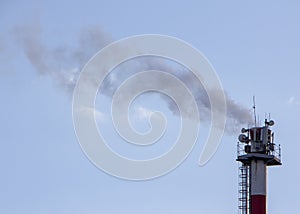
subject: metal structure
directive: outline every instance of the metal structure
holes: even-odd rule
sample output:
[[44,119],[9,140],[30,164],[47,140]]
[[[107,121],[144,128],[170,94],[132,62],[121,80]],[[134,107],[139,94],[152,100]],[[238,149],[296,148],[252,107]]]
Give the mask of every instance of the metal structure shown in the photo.
[[266,119],[263,127],[255,127],[247,129],[243,128],[241,131],[242,133],[239,137],[237,148],[237,160],[240,164],[239,168],[240,172],[239,177],[239,214],[267,214],[267,209],[266,205],[267,197],[267,183],[267,167],[272,166],[281,165],[281,152],[280,145],[277,146],[274,142],[274,134],[269,127],[274,125],[274,121]]

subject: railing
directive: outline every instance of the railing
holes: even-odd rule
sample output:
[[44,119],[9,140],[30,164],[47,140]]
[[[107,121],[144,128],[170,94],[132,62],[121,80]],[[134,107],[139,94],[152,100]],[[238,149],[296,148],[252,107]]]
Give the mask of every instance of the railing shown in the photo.
[[281,147],[279,143],[279,145],[273,144],[273,148],[274,147],[272,151],[270,151],[270,155],[273,155],[280,160],[281,160]]
[[237,156],[245,155],[246,153],[244,149],[244,146],[245,144],[238,141],[237,144]]
[[[268,145],[266,150],[266,154],[275,156],[277,158],[280,160],[281,160],[281,148],[280,144],[278,145],[274,144],[276,143],[271,143],[269,144]],[[237,142],[237,156],[246,155],[247,153],[245,151],[245,145],[246,145],[245,143]]]

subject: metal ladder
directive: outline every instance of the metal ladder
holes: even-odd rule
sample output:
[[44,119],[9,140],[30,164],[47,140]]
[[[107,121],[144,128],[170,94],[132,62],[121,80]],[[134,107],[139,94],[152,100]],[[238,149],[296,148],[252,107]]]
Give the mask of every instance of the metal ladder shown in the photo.
[[250,187],[249,182],[250,176],[250,167],[247,165],[244,164],[239,167],[240,171],[239,178],[239,214],[250,214]]

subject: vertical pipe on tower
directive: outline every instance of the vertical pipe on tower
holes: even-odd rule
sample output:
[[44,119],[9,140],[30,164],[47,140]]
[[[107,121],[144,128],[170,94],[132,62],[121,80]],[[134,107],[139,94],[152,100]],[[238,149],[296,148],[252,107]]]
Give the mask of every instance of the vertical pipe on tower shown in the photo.
[[251,173],[250,171],[251,177],[251,191],[250,189],[251,196],[251,214],[266,214],[266,208],[267,210],[266,203],[266,196],[267,186],[266,188],[267,173],[266,164],[264,160],[259,160],[255,159],[251,161]]

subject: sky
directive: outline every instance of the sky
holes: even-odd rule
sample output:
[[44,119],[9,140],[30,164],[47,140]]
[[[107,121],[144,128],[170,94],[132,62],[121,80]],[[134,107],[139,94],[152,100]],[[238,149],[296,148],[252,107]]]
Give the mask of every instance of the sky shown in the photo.
[[[0,213],[73,213],[127,213],[133,214],[172,213],[176,214],[187,213],[238,213],[238,164],[236,160],[236,144],[239,131],[246,124],[238,124],[236,129],[226,132],[216,153],[208,163],[200,167],[198,161],[209,127],[209,122],[201,123],[199,137],[194,148],[186,160],[173,171],[161,177],[145,181],[130,181],[113,177],[94,166],[85,155],[78,142],[74,129],[72,115],[72,94],[74,85],[82,67],[97,51],[112,42],[129,36],[143,34],[161,34],[176,37],[185,41],[202,52],[213,66],[228,96],[234,105],[244,110],[251,109],[253,94],[256,98],[257,112],[262,121],[269,112],[275,123],[274,129],[276,141],[282,148],[282,166],[269,168],[268,173],[268,211],[273,214],[292,213],[298,210],[300,186],[299,182],[297,133],[299,132],[298,120],[300,113],[300,61],[300,36],[299,13],[300,3],[296,1],[183,1],[101,1],[53,1],[31,0],[24,2],[2,0],[0,4],[0,53],[1,139],[0,164],[1,168],[0,185]],[[99,129],[104,131],[104,136],[112,142],[111,147],[127,156],[137,158],[148,158],[165,152],[174,140],[178,129],[178,115],[174,115],[168,106],[168,102],[160,96],[154,94],[137,99],[130,111],[134,127],[143,132],[149,129],[147,109],[162,110],[171,124],[164,137],[166,144],[144,151],[140,148],[132,149],[124,146],[107,118],[110,99],[108,93],[98,97],[96,103],[99,108]]]

